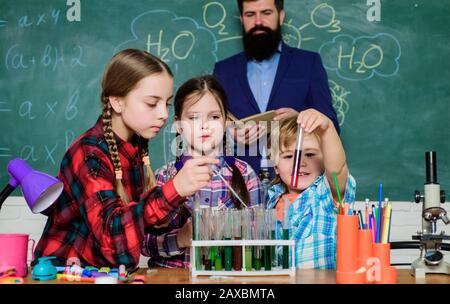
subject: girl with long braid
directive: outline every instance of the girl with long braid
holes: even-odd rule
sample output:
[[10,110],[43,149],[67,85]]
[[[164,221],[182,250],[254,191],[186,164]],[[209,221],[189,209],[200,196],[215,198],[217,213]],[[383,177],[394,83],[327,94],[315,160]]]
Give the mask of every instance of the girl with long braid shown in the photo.
[[169,163],[156,171],[157,185],[163,185],[174,176],[178,176],[189,160],[196,159],[205,155],[219,160],[216,170],[238,194],[242,202],[234,196],[220,177],[214,174],[209,183],[194,195],[188,198],[183,207],[182,211],[163,227],[153,227],[148,230],[145,237],[142,254],[150,257],[148,267],[189,268],[189,250],[192,234],[192,226],[190,216],[195,198],[200,199],[200,205],[216,208],[243,208],[242,201],[248,207],[261,204],[263,200],[263,192],[260,181],[250,165],[245,162],[235,158],[227,151],[225,131],[227,116],[227,99],[225,91],[219,82],[212,76],[208,75],[188,80],[180,87],[176,94],[174,103],[175,117],[175,123],[179,145],[178,150],[184,150],[183,154],[178,152],[176,160]]
[[155,177],[151,169],[148,148],[148,140],[156,136],[168,118],[168,109],[173,93],[173,76],[168,66],[161,60],[144,51],[133,49],[127,49],[116,54],[106,68],[103,76],[101,97],[102,113],[95,125],[75,140],[64,155],[58,177],[64,184],[64,192],[45,214],[48,218],[44,231],[35,251],[35,263],[40,256],[56,256],[58,265],[77,262],[82,266],[89,265],[99,267],[117,267],[122,264],[131,270],[138,265],[145,229],[168,221],[188,197],[209,183],[211,175],[209,166],[219,163],[212,157],[201,157],[187,163],[177,176],[156,187]]

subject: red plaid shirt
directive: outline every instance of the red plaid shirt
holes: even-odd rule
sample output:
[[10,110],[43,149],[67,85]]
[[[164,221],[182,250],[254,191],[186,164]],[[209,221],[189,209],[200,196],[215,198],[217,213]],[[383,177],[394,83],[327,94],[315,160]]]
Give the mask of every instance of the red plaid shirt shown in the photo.
[[139,136],[134,136],[132,143],[127,143],[115,135],[123,172],[123,183],[131,202],[126,206],[114,190],[114,169],[107,144],[103,136],[102,122],[100,118],[95,126],[79,137],[71,146],[63,157],[58,177],[64,184],[64,191],[57,201],[45,213],[48,217],[44,231],[35,251],[35,262],[42,256],[56,256],[60,265],[65,265],[68,258],[74,257],[79,259],[82,265],[90,265],[98,267],[118,267],[121,263],[131,269],[138,265],[145,228],[165,222],[184,201],[177,193],[171,180],[161,187],[155,187],[144,193],[144,180],[143,163],[139,151]]

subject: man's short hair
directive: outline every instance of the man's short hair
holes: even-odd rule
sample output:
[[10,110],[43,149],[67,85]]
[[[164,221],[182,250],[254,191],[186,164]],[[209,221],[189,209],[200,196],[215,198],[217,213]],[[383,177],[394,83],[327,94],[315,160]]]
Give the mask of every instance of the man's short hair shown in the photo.
[[[241,16],[243,12],[243,2],[254,2],[259,0],[237,0],[240,13]],[[284,9],[284,0],[273,0],[275,1],[275,5],[278,11],[279,12]]]

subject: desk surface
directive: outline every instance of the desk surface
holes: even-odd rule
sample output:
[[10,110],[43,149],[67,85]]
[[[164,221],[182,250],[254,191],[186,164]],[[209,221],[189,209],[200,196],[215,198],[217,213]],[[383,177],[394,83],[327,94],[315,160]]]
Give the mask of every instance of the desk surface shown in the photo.
[[[146,275],[146,283],[149,284],[335,284],[335,270],[297,270],[295,277],[283,276],[240,277],[227,277],[213,278],[206,276],[201,276],[194,278],[191,276],[189,270],[183,269],[174,269],[156,268],[147,273],[147,269],[139,269],[136,273]],[[417,279],[411,275],[409,269],[398,269],[398,284],[450,284],[450,275],[428,274],[425,279]],[[31,280],[31,273],[23,281],[27,284],[75,284],[75,282],[70,282],[62,280],[42,281],[44,282]],[[77,283],[78,284],[89,284],[87,283]]]

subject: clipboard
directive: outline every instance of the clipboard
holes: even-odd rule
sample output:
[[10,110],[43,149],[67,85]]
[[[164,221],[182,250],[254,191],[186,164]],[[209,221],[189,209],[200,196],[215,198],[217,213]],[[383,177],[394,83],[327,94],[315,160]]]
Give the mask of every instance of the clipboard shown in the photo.
[[246,123],[250,121],[254,121],[255,123],[264,122],[268,122],[268,123],[273,120],[273,119],[276,115],[276,111],[275,110],[271,110],[269,111],[260,113],[239,119],[238,119],[233,115],[229,112],[227,116],[232,122],[242,123]]

